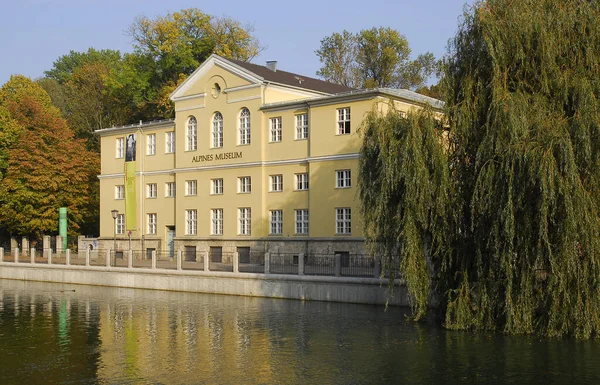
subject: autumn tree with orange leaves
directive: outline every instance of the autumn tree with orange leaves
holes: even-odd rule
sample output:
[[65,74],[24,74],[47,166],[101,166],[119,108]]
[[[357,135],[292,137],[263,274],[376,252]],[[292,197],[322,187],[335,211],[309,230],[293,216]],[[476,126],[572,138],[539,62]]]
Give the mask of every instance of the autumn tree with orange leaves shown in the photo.
[[49,96],[38,84],[23,76],[13,76],[0,90],[0,228],[14,235],[36,235],[56,233],[58,229],[58,211],[60,207],[67,207],[69,232],[74,234],[92,230],[81,226],[85,223],[96,223],[92,218],[97,217],[98,205],[98,182],[96,176],[99,172],[99,160],[97,155],[87,150],[84,141],[76,138],[57,108],[53,106]]

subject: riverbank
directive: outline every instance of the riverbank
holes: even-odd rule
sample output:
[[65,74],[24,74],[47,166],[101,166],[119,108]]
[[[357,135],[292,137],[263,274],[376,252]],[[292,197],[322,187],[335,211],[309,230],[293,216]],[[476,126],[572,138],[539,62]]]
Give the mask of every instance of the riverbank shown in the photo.
[[0,279],[112,287],[131,288],[194,293],[202,293],[303,300],[397,306],[408,306],[406,290],[403,285],[395,284],[393,296],[388,290],[388,279],[275,274],[159,269],[161,268],[148,269],[132,267],[117,267],[74,265],[58,265],[32,263],[28,259],[28,263],[0,261]]

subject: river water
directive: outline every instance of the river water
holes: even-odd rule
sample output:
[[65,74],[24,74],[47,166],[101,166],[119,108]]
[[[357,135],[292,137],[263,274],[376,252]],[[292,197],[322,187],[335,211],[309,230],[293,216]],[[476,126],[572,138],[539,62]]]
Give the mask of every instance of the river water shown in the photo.
[[532,337],[509,337],[495,333],[450,332],[429,324],[416,324],[405,321],[406,309],[357,305],[107,288],[0,280],[0,384],[380,384],[600,384],[600,344],[595,341],[551,340]]

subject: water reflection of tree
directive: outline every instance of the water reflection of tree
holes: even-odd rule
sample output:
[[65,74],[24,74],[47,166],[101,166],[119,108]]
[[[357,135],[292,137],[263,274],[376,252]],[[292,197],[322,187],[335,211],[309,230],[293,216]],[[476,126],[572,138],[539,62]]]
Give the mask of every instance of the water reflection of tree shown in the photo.
[[[71,298],[70,293],[50,292],[41,294],[17,290],[1,289],[0,294],[0,336],[10,336],[10,343],[0,343],[0,356],[2,360],[0,367],[0,377],[2,385],[15,384],[60,383],[85,383],[96,377],[100,355],[99,322],[97,307],[88,301]],[[71,354],[73,347],[77,347],[78,354]]]

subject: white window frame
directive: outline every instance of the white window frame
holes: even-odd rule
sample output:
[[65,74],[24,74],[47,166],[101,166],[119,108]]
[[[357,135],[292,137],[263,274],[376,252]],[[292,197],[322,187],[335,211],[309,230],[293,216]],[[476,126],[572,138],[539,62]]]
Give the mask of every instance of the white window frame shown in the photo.
[[197,210],[195,209],[189,209],[185,211],[186,213],[186,235],[197,235]]
[[145,154],[152,156],[152,155],[156,155],[156,135],[157,134],[153,133],[147,135],[147,153]]
[[351,234],[351,225],[352,227],[351,221],[352,217],[351,216],[351,208],[344,207],[346,208],[336,208],[336,234],[341,235],[346,235]]
[[300,235],[308,235],[309,231],[309,214],[308,209],[295,209],[295,234]]
[[123,214],[118,214],[116,219],[115,222],[115,233],[118,234],[124,234],[125,232],[125,215]]
[[185,183],[185,196],[196,196],[197,194],[197,180],[186,180]]
[[165,153],[175,153],[175,131],[170,131],[165,133]]
[[211,194],[214,195],[222,195],[223,193],[223,179],[221,178],[211,179]]
[[212,148],[223,148],[223,116],[220,112],[216,112],[213,116],[212,125]]
[[337,135],[347,135],[351,133],[351,123],[350,107],[341,108],[336,110],[337,116]]
[[166,182],[165,185],[165,197],[170,198],[175,198],[176,196],[176,186],[175,182]]
[[277,174],[275,175],[270,175],[270,182],[269,191],[272,192],[282,192],[283,190],[283,175],[281,174]]
[[240,111],[239,122],[239,139],[238,145],[247,145],[251,144],[251,125],[250,116],[251,118],[250,111],[245,107]]
[[299,174],[295,174],[295,190],[298,191],[304,191],[309,189],[309,186],[308,173],[297,173]]
[[296,115],[296,139],[299,140],[304,139],[308,139],[309,133],[308,113],[306,113],[302,114]]
[[115,199],[118,200],[123,200],[125,197],[125,186],[123,185],[115,185]]
[[352,184],[351,181],[351,170],[349,169],[346,169],[342,170],[336,170],[336,188],[350,188]]
[[211,212],[211,235],[223,235],[223,210],[224,209],[221,208],[217,209],[212,209]]
[[123,137],[119,137],[121,138],[116,138],[116,158],[124,158],[125,156],[125,138]]
[[282,235],[283,233],[283,210],[270,210],[270,230],[269,234],[272,235]]
[[282,117],[273,117],[275,118],[270,118],[270,141],[271,143],[280,142],[282,141]]
[[147,216],[147,234],[153,234],[153,235],[157,234],[157,214],[155,213],[148,213]]
[[238,177],[238,193],[244,194],[248,194],[251,193],[251,177],[249,176],[245,176],[241,177]]
[[197,120],[195,116],[190,116],[187,123],[186,138],[186,151],[193,151],[197,150]]
[[251,208],[246,207],[244,208],[238,208],[238,235],[251,235]]
[[157,184],[155,183],[148,183],[147,186],[147,198],[152,199],[157,198]]

